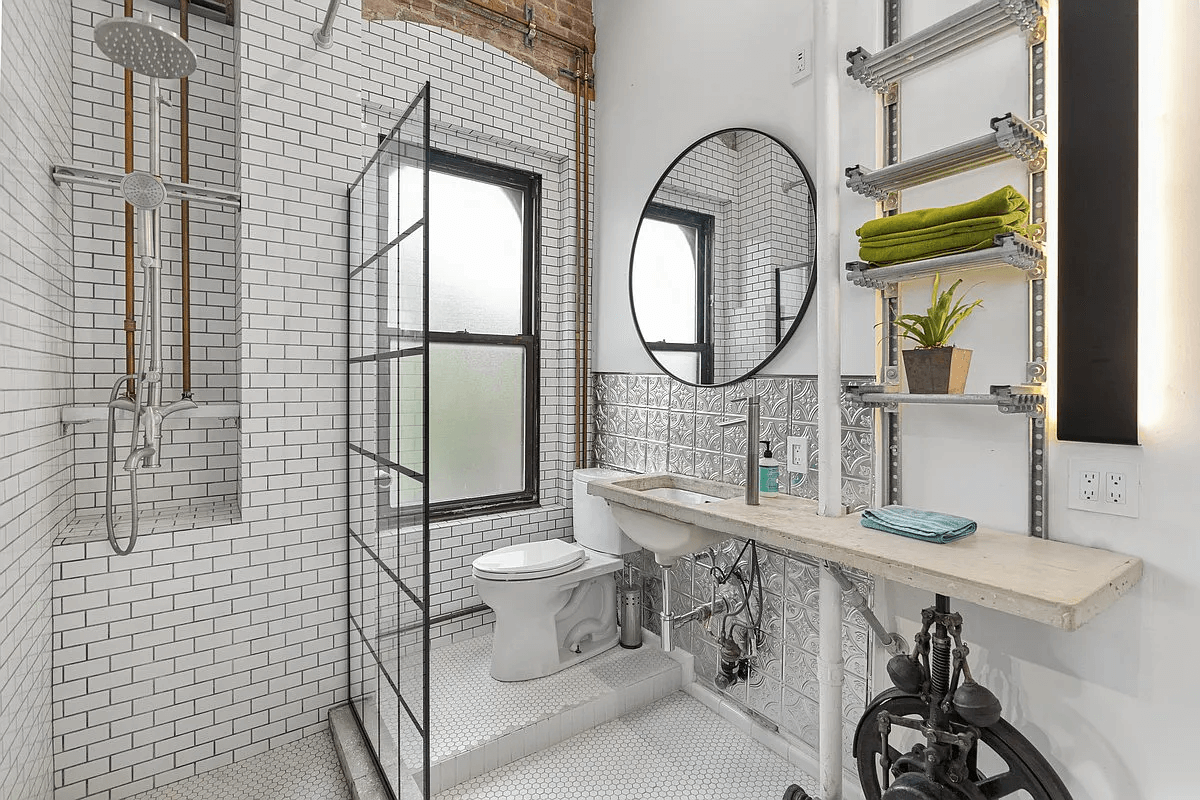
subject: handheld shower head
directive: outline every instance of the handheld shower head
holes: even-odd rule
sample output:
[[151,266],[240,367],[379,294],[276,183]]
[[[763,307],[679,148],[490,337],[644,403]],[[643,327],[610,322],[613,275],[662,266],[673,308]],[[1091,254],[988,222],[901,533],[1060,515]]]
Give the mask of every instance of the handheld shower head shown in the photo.
[[156,24],[147,15],[143,17],[115,17],[98,23],[94,30],[94,40],[106,56],[119,65],[136,73],[159,79],[176,79],[188,76],[197,68],[197,57],[191,46],[177,34]]
[[136,209],[149,211],[159,208],[166,200],[166,190],[162,180],[149,172],[135,171],[126,174],[120,183],[120,191],[125,200]]

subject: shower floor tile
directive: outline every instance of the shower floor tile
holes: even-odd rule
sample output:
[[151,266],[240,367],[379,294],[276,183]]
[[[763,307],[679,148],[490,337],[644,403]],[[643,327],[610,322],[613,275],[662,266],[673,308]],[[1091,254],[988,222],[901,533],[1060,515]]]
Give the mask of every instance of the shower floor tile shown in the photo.
[[239,762],[133,796],[131,800],[257,800],[350,800],[351,796],[335,751],[330,732],[323,731]]
[[677,692],[647,707],[583,733],[540,752],[460,784],[436,795],[436,800],[527,800],[534,797],[561,800],[652,798],[656,800],[778,800],[790,784],[798,783],[811,793],[817,788],[814,780],[687,694]]

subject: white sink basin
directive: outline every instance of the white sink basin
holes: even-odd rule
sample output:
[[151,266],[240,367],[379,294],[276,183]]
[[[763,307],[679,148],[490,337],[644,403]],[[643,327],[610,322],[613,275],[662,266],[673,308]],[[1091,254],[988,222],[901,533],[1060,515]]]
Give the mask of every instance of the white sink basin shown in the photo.
[[683,503],[702,504],[720,501],[724,498],[695,491],[671,487],[663,487],[646,490],[642,494]]
[[605,497],[617,523],[630,539],[654,553],[657,563],[670,567],[680,556],[696,552],[720,543],[729,536],[686,519],[697,506],[718,502],[741,495],[744,491],[741,487],[669,474],[661,474],[593,483],[588,492]]

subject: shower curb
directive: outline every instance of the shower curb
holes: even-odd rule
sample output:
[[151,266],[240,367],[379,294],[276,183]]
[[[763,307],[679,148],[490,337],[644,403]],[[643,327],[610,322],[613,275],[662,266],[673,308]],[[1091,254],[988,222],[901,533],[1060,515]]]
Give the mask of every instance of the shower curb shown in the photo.
[[353,800],[391,800],[352,710],[347,703],[333,708],[328,713],[328,720],[336,752]]

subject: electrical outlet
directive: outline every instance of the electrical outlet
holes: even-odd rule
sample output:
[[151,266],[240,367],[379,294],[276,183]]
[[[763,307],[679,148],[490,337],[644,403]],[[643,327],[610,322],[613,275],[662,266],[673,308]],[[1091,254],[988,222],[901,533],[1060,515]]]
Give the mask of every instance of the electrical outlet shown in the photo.
[[1125,484],[1126,486],[1124,473],[1118,472],[1110,472],[1105,474],[1106,495],[1105,502],[1112,504],[1124,505],[1126,503]]
[[1095,501],[1099,494],[1099,479],[1100,473],[1095,471],[1084,471],[1080,473],[1079,482],[1079,499],[1086,501]]
[[788,436],[786,440],[787,450],[787,470],[793,475],[803,475],[807,473],[809,462],[809,440],[807,436]]
[[797,83],[812,75],[812,46],[810,42],[803,42],[792,55],[791,78],[793,84]]
[[1138,465],[1132,462],[1109,460],[1080,459],[1071,458],[1069,470],[1068,507],[1092,512],[1131,517],[1139,517],[1139,493],[1140,481]]

